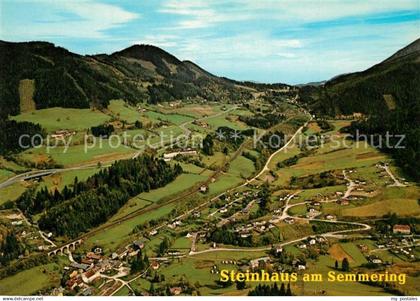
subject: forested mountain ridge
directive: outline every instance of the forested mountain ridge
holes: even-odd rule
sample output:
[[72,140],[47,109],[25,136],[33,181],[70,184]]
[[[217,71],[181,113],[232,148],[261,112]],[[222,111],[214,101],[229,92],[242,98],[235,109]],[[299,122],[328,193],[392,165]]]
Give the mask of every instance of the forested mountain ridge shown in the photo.
[[23,80],[32,85],[34,90],[33,97],[36,109],[58,106],[75,108],[106,107],[111,99],[122,99],[132,103],[143,102],[156,103],[160,101],[166,101],[190,99],[203,99],[211,101],[230,101],[245,100],[253,98],[247,83],[238,82],[215,76],[189,61],[181,61],[174,56],[157,47],[149,45],[135,45],[109,55],[103,54],[82,56],[47,42],[28,42],[16,43],[0,41],[0,117],[5,118],[9,115],[15,115],[20,113],[22,95],[20,89]]
[[404,149],[387,148],[383,147],[382,149],[390,152],[407,173],[416,179],[420,179],[420,149],[419,145],[420,135],[420,38],[382,62],[364,71],[339,76],[328,81],[322,87],[308,86],[302,87],[299,92],[300,100],[308,106],[314,113],[323,115],[332,116],[350,115],[354,113],[362,113],[366,118],[354,122],[348,130],[354,133],[358,130],[366,134],[380,134],[405,135]]
[[420,46],[420,38],[406,47],[400,50],[389,58],[382,62],[364,71],[347,74],[335,77],[320,87],[307,86],[301,88],[300,95],[303,102],[308,103],[313,110],[317,112],[333,116],[343,114],[351,114],[354,112],[360,112],[368,115],[380,113],[382,111],[390,111],[396,107],[409,106],[419,102],[420,94]]

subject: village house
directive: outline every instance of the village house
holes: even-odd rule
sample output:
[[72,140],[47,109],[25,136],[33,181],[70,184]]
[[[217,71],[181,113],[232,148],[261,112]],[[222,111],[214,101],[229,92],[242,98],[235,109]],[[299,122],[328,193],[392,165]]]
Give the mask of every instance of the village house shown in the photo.
[[93,264],[82,264],[84,263],[80,264],[75,262],[73,262],[69,265],[72,267],[78,269],[85,270],[89,269],[92,265]]
[[151,264],[151,268],[154,270],[155,270],[159,269],[160,265],[157,261],[153,261]]
[[364,253],[368,252],[369,251],[369,247],[368,249],[367,245],[363,244],[359,244],[361,245],[358,245],[359,249]]
[[258,268],[260,263],[261,262],[265,264],[266,263],[270,262],[270,257],[261,257],[263,258],[258,258],[250,261],[250,267],[253,269]]
[[201,127],[206,128],[209,126],[208,123],[207,123],[203,121],[198,120],[194,120],[193,123],[193,124]]
[[396,224],[398,225],[394,225],[393,229],[393,233],[396,234],[410,234],[411,232],[410,226],[408,225],[402,225]]
[[285,219],[284,218],[284,222],[288,224],[294,224],[294,219],[289,217]]
[[52,135],[51,133],[51,138],[58,139],[62,139],[68,136],[69,136],[77,134],[73,131],[63,130],[57,130],[59,131],[55,131]]
[[171,287],[169,290],[172,296],[173,295],[178,295],[182,293],[182,288],[180,287]]
[[85,283],[90,283],[96,279],[98,276],[99,278],[99,274],[97,273],[99,269],[92,269],[88,271],[87,271],[81,275],[82,279]]
[[81,263],[84,264],[92,266],[94,264],[94,260],[89,258],[84,257],[86,258],[81,259]]
[[344,198],[339,201],[340,205],[345,206],[349,205],[349,200]]
[[98,254],[96,254],[93,252],[88,252],[86,255],[87,258],[95,261],[99,261],[102,260],[102,256]]
[[336,218],[336,216],[334,215],[329,214],[324,217],[328,220],[335,220]]
[[143,249],[145,246],[144,240],[137,240],[133,242],[133,245],[134,249]]

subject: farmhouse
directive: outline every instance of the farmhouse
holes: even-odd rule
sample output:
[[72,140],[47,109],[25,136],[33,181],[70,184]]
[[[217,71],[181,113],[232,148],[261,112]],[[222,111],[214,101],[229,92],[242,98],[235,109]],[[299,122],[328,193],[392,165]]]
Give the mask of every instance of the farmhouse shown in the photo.
[[73,131],[71,132],[67,130],[59,130],[57,131],[52,134],[51,133],[51,138],[58,139],[62,139],[68,136],[74,135],[76,133]]
[[172,287],[168,290],[170,290],[171,295],[178,295],[182,293],[182,288],[180,287]]
[[270,257],[261,257],[263,258],[258,258],[250,261],[250,267],[253,268],[257,268],[259,266],[260,262],[266,263],[270,261],[271,260]]
[[167,153],[164,154],[163,157],[165,161],[169,161],[176,157],[176,156],[181,155],[185,155],[190,156],[197,155],[197,151],[195,150],[187,150],[183,151],[179,151],[175,152]]
[[95,261],[98,261],[102,259],[102,256],[98,254],[96,254],[93,252],[88,252],[86,255],[87,258]]
[[151,264],[151,268],[154,270],[157,270],[160,266],[158,262],[157,261],[153,261]]
[[396,224],[398,225],[394,225],[393,229],[393,233],[396,234],[410,234],[411,232],[410,226],[408,225],[402,225]]
[[137,240],[133,242],[133,247],[136,249],[143,249],[145,245],[144,242],[144,240]]

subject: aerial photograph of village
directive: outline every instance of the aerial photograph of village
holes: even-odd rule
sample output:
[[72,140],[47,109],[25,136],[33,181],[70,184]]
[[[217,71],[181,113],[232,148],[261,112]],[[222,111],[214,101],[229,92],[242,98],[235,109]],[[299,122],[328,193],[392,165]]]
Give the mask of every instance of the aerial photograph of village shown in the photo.
[[107,296],[231,296],[323,296],[362,296],[368,297],[420,296],[420,0],[325,0],[159,0],[155,1],[113,0],[0,0],[0,295],[5,301],[14,296],[40,296],[48,298]]

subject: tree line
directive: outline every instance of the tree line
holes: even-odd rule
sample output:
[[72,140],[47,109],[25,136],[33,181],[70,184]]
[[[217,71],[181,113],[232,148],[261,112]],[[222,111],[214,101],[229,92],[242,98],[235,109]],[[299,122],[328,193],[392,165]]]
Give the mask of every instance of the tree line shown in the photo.
[[6,265],[12,260],[16,259],[20,255],[23,253],[24,249],[22,245],[13,233],[8,233],[5,238],[1,243],[0,241],[0,266],[4,266]]
[[285,120],[285,116],[283,114],[279,113],[269,113],[263,114],[257,113],[257,114],[250,116],[243,115],[239,116],[239,120],[247,124],[247,125],[259,128],[267,129]]
[[283,282],[279,288],[276,282],[273,285],[259,284],[252,290],[248,293],[248,296],[291,296],[293,295],[290,287],[290,283],[287,284],[287,289],[284,284]]

